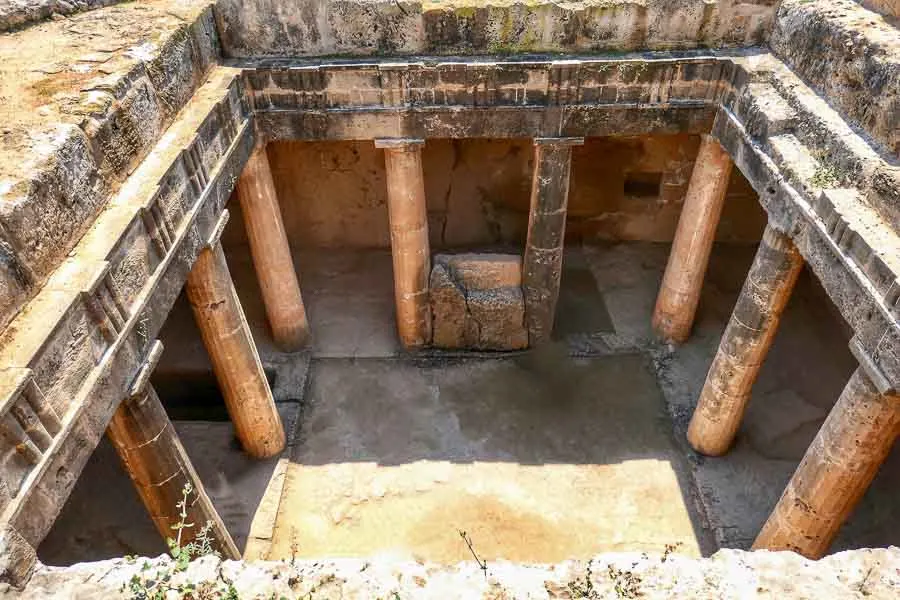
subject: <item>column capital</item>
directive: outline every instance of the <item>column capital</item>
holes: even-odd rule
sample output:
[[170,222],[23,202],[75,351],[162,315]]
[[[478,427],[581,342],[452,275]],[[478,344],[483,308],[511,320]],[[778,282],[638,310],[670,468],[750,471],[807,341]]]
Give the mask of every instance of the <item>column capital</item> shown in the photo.
[[230,219],[230,212],[228,209],[224,209],[216,222],[207,238],[204,249],[212,249],[218,244]]
[[555,145],[564,146],[579,146],[584,144],[585,138],[583,137],[539,137],[532,139],[535,146]]
[[418,138],[376,138],[374,141],[375,147],[384,149],[404,151],[409,151],[419,148],[425,144],[425,140]]
[[877,362],[864,347],[858,337],[854,336],[850,341],[848,345],[851,352],[858,362],[861,370],[873,384],[880,394],[891,394],[897,392],[896,387],[890,380],[880,367]]
[[128,398],[134,398],[144,394],[149,386],[151,375],[158,364],[164,349],[163,343],[157,339],[152,343],[143,363],[141,364],[135,377],[128,391]]

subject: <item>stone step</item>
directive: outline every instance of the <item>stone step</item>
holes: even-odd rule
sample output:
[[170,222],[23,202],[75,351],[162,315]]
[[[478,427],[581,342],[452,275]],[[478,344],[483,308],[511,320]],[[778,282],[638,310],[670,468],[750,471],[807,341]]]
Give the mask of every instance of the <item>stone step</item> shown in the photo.
[[[84,33],[73,33],[54,23],[4,36],[0,41],[0,57],[15,57],[19,48],[29,49],[52,37],[61,45],[93,44],[117,50],[103,53],[102,58],[57,56],[61,62],[39,68],[60,70],[27,85],[20,95],[26,99],[8,103],[9,112],[36,110],[27,103],[48,101],[29,89],[61,90],[51,96],[48,104],[38,108],[47,112],[46,119],[28,117],[27,141],[16,146],[13,135],[0,137],[0,156],[4,164],[0,178],[0,317],[1,329],[34,295],[78,241],[122,182],[140,163],[194,93],[219,54],[212,9],[196,1],[184,9],[188,20],[161,15],[158,23],[148,21],[143,45],[128,49],[108,31],[101,35],[102,25],[81,24],[82,28],[96,27]],[[10,59],[0,70],[7,78],[34,67]],[[100,21],[118,19],[118,7],[90,13]],[[78,37],[96,33],[89,43]],[[67,83],[69,77],[80,81],[77,86]]]
[[817,92],[824,95],[832,105],[850,120],[858,125],[887,152],[900,159],[900,75],[900,38],[896,29],[881,16],[864,8],[852,0],[783,0],[779,7],[769,42],[772,49],[791,69]]

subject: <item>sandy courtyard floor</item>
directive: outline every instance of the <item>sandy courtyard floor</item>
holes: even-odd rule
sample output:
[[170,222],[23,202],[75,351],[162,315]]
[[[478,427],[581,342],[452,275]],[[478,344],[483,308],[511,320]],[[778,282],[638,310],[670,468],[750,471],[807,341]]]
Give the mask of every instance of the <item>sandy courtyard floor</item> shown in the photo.
[[429,361],[364,359],[352,360],[320,359],[313,361],[308,409],[287,475],[269,558],[390,555],[451,562],[472,558],[458,531],[468,532],[481,558],[534,562],[550,562],[607,551],[635,550],[662,551],[667,544],[677,544],[683,552],[698,555],[700,551],[681,490],[686,464],[672,442],[662,397],[644,358],[636,355],[586,359],[570,357],[563,351],[508,360]]

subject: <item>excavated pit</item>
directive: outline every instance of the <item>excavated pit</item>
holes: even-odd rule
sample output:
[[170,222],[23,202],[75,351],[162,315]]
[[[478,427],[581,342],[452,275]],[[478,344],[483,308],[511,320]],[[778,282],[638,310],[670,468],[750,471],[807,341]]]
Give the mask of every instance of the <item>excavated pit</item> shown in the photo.
[[[140,3],[0,2],[0,90],[9,123],[0,132],[0,582],[0,593],[28,584],[23,599],[147,583],[165,559],[129,575],[133,560],[57,570],[46,566],[167,552],[158,530],[172,490],[139,498],[133,485],[160,465],[191,481],[194,467],[230,537],[246,562],[211,566],[216,592],[352,596],[474,597],[463,589],[433,590],[480,568],[485,576],[479,593],[590,597],[593,584],[620,597],[673,593],[669,583],[684,576],[683,596],[722,596],[739,570],[759,591],[824,597],[899,588],[896,548],[840,554],[825,579],[794,554],[717,552],[774,546],[815,558],[823,525],[841,527],[828,552],[900,545],[900,515],[893,509],[900,480],[900,446],[889,453],[868,490],[860,465],[894,431],[846,407],[896,402],[900,383],[900,42],[895,1],[649,0],[510,1],[298,0],[272,8],[266,0],[150,0]],[[734,443],[724,456],[702,456],[687,441],[692,414],[715,421],[755,361],[764,361]],[[657,300],[690,292],[669,287],[669,275],[702,263],[704,235],[715,239],[689,338],[675,345]],[[271,289],[290,305],[294,267],[312,338],[296,353],[278,347]],[[270,394],[284,426],[287,447],[267,459],[250,458],[280,444]],[[249,384],[215,374],[212,364],[224,355]],[[794,292],[780,257],[803,263]],[[691,211],[724,196],[722,217]],[[756,536],[780,518],[779,542]],[[150,415],[157,394],[186,451],[159,410]],[[846,521],[836,505],[862,497]],[[238,302],[217,259],[221,247]],[[779,324],[777,295],[791,294]],[[772,560],[777,577],[756,579]],[[778,502],[785,488],[799,494],[794,502]],[[290,248],[280,244],[279,215]]]
[[[591,138],[575,156],[566,254],[553,344],[539,351],[504,353],[428,351],[410,356],[397,341],[383,166],[379,151],[362,142],[289,142],[270,145],[269,156],[313,334],[310,350],[290,356],[279,351],[272,342],[236,201],[228,205],[236,213],[222,237],[230,269],[291,440],[282,462],[248,460],[237,444],[186,297],[180,296],[159,336],[167,350],[152,379],[218,510],[243,551],[254,517],[271,525],[246,546],[247,556],[266,559],[383,556],[453,563],[470,557],[457,531],[470,533],[482,558],[542,564],[615,551],[660,551],[673,544],[685,555],[709,555],[720,547],[748,548],[854,367],[847,328],[814,276],[805,270],[793,295],[734,449],[722,459],[703,459],[688,449],[684,437],[689,414],[755,251],[764,217],[744,177],[734,172],[691,341],[676,349],[658,344],[649,321],[667,255],[678,215],[647,188],[635,196],[629,174],[690,167],[697,140],[689,135],[638,138]],[[530,170],[528,147],[523,141],[436,140],[425,147],[424,166],[434,252],[520,251],[527,217]],[[110,446],[101,443],[38,554],[45,563],[62,565],[123,555],[153,555],[165,550]],[[900,524],[887,508],[900,472],[900,453],[894,452],[836,543],[835,550],[896,544]],[[594,166],[612,154],[616,168]]]

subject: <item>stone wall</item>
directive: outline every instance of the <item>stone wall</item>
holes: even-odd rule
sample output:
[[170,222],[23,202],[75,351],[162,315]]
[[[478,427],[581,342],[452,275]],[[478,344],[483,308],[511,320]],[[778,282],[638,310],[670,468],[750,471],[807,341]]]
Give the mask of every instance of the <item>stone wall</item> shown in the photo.
[[69,15],[79,11],[114,4],[122,0],[3,0],[0,4],[0,32],[13,29],[57,15]]
[[[698,136],[673,135],[587,139],[585,146],[574,148],[567,229],[570,240],[624,240],[671,241],[699,144]],[[269,156],[289,238],[296,247],[390,247],[383,152],[367,141],[353,142],[276,142],[269,145]],[[531,140],[429,139],[424,147],[423,156],[432,248],[466,248],[525,243],[532,173],[533,149]],[[741,174],[735,170],[718,235],[721,242],[758,242],[766,220],[753,190]],[[228,231],[227,244],[243,244],[243,230]]]
[[780,6],[771,36],[771,47],[774,53],[787,63],[808,85],[821,94],[847,118],[864,129],[883,150],[900,158],[900,35],[896,28],[851,0],[784,0]]
[[427,563],[351,559],[310,561],[248,562],[222,561],[208,556],[179,571],[168,558],[148,559],[117,559],[62,568],[39,566],[24,592],[13,591],[3,597],[13,600],[144,597],[136,592],[160,589],[161,574],[174,575],[163,587],[175,590],[171,597],[183,597],[179,590],[192,589],[196,597],[369,599],[374,598],[510,599],[517,598],[744,598],[846,598],[893,599],[900,595],[900,548],[847,551],[813,562],[792,553],[748,552],[724,550],[707,559],[693,559],[677,555],[605,554],[588,561],[572,561],[551,565],[521,565],[501,561],[488,563],[484,571],[472,561],[450,566]]
[[739,47],[764,44],[777,4],[776,0],[583,0],[563,3],[546,0],[494,0],[485,3],[472,0],[291,0],[218,0],[217,15],[226,55],[230,57],[401,54],[485,54],[539,52],[619,51],[641,49],[684,49],[702,47]]
[[[4,326],[33,297],[86,231],[120,185],[144,159],[206,77],[220,53],[212,11],[203,0],[193,0],[168,11],[158,3],[142,8],[138,19],[125,7],[115,6],[74,17],[64,23],[49,22],[0,38],[0,94],[6,119],[0,143],[0,323]],[[53,64],[39,52],[52,39]]]
[[900,17],[900,0],[860,0],[860,3],[866,8],[887,16]]

